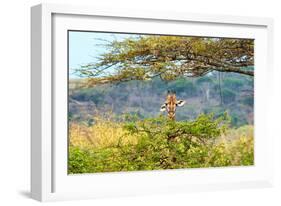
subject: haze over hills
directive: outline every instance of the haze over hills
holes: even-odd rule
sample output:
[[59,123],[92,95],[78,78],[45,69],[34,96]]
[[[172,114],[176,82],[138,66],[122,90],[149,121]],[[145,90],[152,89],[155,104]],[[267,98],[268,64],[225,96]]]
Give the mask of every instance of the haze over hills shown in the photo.
[[110,84],[100,85],[89,88],[78,88],[85,81],[81,79],[70,79],[69,86],[69,117],[70,121],[79,122],[83,121],[92,124],[93,118],[95,114],[105,114],[109,112],[113,113],[117,117],[126,114],[135,114],[140,118],[155,117],[161,114],[159,110],[164,101],[168,90],[176,91],[177,99],[181,99],[186,101],[185,106],[177,108],[176,117],[177,120],[190,120],[194,119],[201,113],[214,113],[215,116],[219,116],[226,112],[231,116],[231,126],[236,127],[248,124],[253,124],[254,85],[253,77],[232,73],[223,73],[213,72],[205,76],[196,78],[182,77],[170,82],[163,81],[159,78],[155,78],[149,81],[132,81],[115,84]]

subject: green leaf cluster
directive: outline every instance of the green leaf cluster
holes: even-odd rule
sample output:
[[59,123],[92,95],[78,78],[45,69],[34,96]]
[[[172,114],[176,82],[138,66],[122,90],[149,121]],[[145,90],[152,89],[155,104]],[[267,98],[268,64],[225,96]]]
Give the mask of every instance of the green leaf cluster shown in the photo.
[[229,144],[222,142],[217,142],[218,138],[225,133],[228,128],[229,119],[227,114],[215,119],[212,114],[206,115],[201,114],[195,121],[182,121],[178,122],[169,120],[164,117],[153,118],[142,120],[137,120],[133,117],[131,121],[124,124],[124,128],[129,135],[134,135],[138,136],[138,140],[136,144],[118,144],[111,147],[86,149],[75,147],[70,147],[69,156],[69,173],[75,173],[111,172],[122,171],[155,170],[169,169],[192,168],[212,167],[242,165],[252,165],[254,160],[253,151],[253,139],[243,137]]

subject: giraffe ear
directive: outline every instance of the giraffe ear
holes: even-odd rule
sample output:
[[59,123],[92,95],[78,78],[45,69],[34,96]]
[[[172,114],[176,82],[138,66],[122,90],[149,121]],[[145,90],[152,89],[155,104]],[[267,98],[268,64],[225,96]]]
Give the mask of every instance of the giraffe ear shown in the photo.
[[162,112],[166,110],[166,105],[164,103],[160,108],[161,113]]
[[176,102],[176,106],[180,106],[179,107],[183,106],[186,102],[183,100],[179,100]]

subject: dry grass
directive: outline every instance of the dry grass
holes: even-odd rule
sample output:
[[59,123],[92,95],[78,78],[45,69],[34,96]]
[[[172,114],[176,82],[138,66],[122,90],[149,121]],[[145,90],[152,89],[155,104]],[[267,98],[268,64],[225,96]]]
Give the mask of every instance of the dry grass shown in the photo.
[[76,146],[82,148],[102,148],[114,146],[118,145],[122,145],[135,144],[137,140],[137,136],[128,134],[123,128],[121,123],[114,122],[112,119],[103,117],[95,117],[94,121],[94,125],[90,126],[83,124],[71,123],[69,128],[70,138],[70,146]]
[[232,157],[231,160],[231,164],[232,166],[236,166],[245,165],[244,161],[250,162],[254,157],[253,158],[254,152],[254,126],[252,125],[246,125],[236,129],[230,129],[226,131],[226,133],[219,137],[216,141],[216,145],[215,150],[217,150],[216,152],[223,154],[224,156],[228,156]]
[[254,129],[253,125],[247,125],[240,127],[236,129],[231,129],[227,130],[227,132],[221,137],[227,141],[232,141],[243,138],[254,138]]
[[234,149],[238,147],[239,145],[243,145],[245,149],[251,150],[254,146],[254,126],[252,125],[246,125],[236,129],[231,129],[227,130],[225,134],[218,138],[218,140],[217,140],[219,144],[224,144],[225,146],[230,152]]

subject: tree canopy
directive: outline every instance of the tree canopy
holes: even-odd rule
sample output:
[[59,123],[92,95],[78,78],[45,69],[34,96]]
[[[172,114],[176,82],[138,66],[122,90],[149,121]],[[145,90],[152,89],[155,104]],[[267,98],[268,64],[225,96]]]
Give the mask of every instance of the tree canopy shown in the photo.
[[202,76],[212,71],[227,72],[232,72],[250,76],[254,76],[254,71],[251,69],[254,64],[254,41],[249,39],[212,38],[198,37],[168,36],[141,35],[135,38],[128,38],[121,41],[115,40],[104,45],[108,48],[107,52],[101,55],[96,63],[88,64],[83,66],[77,70],[80,76],[89,78],[87,82],[91,85],[109,83],[115,83],[133,80],[149,80],[155,77],[159,77],[163,80],[168,81],[173,80],[180,76],[193,77]]

